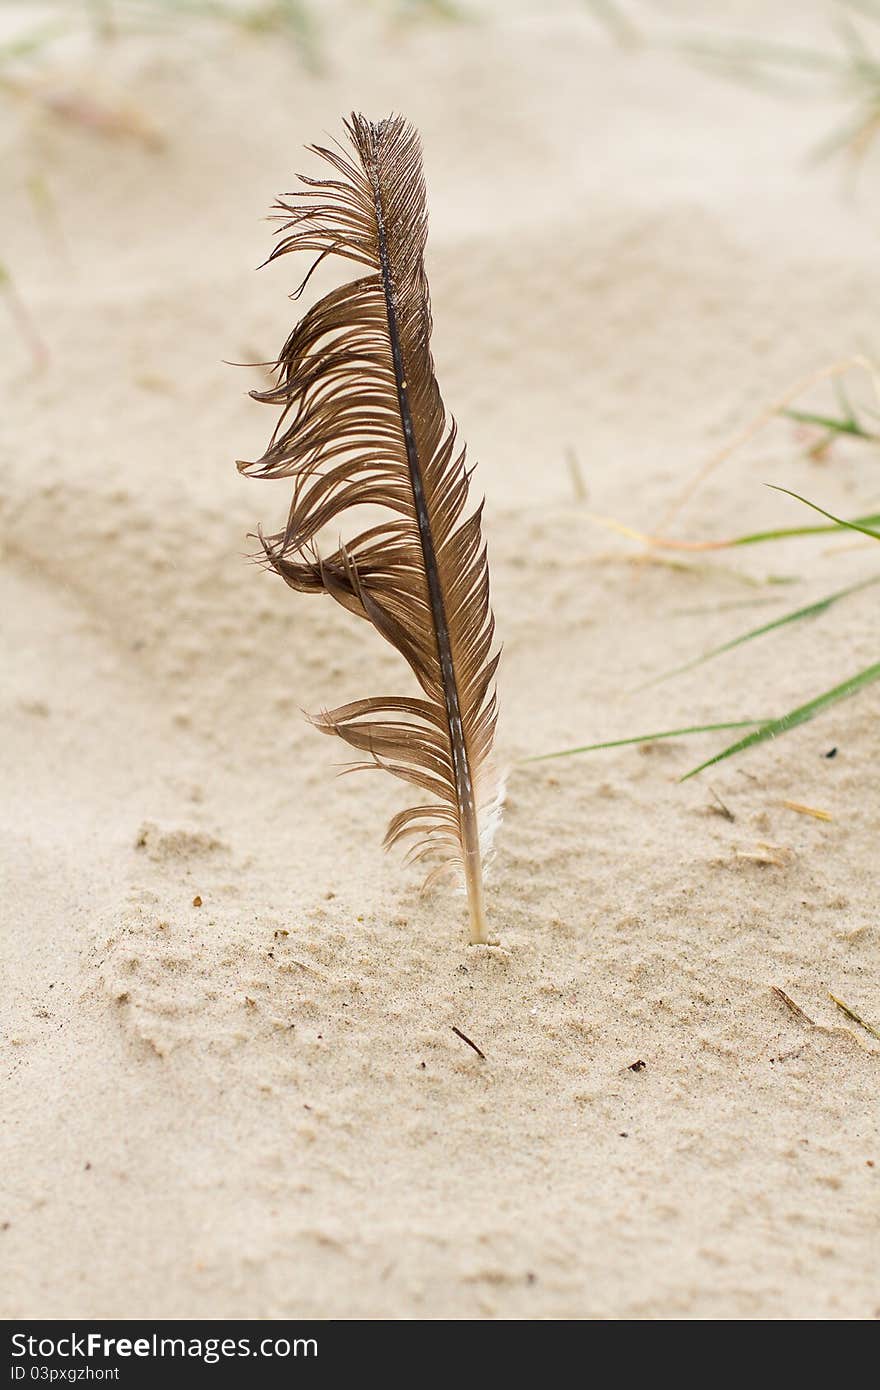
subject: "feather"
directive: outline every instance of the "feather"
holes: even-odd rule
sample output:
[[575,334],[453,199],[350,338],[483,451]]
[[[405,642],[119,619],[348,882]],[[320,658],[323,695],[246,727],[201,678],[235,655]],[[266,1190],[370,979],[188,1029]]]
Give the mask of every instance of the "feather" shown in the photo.
[[[237,466],[252,477],[293,479],[293,496],[285,528],[273,536],[258,532],[265,562],[295,591],[326,594],[368,622],[406,659],[420,687],[420,696],[378,696],[354,701],[312,717],[312,724],[366,755],[358,767],[382,767],[430,798],[393,816],[385,837],[386,847],[408,840],[410,859],[436,858],[428,884],[451,868],[462,870],[468,896],[472,942],[487,941],[482,869],[500,813],[501,788],[491,757],[496,721],[494,622],[490,606],[487,555],[481,532],[482,505],[468,507],[471,470],[437,386],[430,349],[431,313],[424,263],[427,217],[419,138],[414,128],[398,115],[375,124],[355,113],[345,124],[350,148],[309,147],[331,167],[326,178],[300,178],[305,188],[276,203],[281,236],[268,261],[291,252],[310,251],[314,261],[295,297],[326,257],[340,257],[360,268],[357,277],[325,295],[297,323],[278,357],[276,385],[251,396],[282,411],[263,457]],[[354,507],[382,508],[383,518],[325,555],[319,551],[318,533]]]

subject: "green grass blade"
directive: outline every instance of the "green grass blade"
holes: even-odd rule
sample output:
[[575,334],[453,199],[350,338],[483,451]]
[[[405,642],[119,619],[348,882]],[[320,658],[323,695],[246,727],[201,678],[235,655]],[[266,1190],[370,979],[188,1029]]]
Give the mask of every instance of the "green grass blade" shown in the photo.
[[852,416],[841,418],[792,409],[786,409],[781,413],[786,417],[797,422],[824,428],[833,434],[845,434],[866,440],[877,442],[879,436],[864,429],[858,420]]
[[844,682],[776,720],[768,721],[748,735],[697,767],[679,780],[684,781],[697,775],[705,769],[738,753],[765,741],[777,737],[814,718],[832,705],[855,694],[880,678],[880,661]]
[[587,745],[540,755],[535,755],[520,761],[527,763],[564,757],[605,749],[635,744],[647,743],[695,734],[764,725],[767,721],[750,719],[697,726],[692,726]]
[[[880,516],[871,516],[849,521],[838,518],[823,508],[794,492],[776,485],[767,484],[773,489],[791,497],[826,517],[834,523],[834,527],[829,529],[843,528],[854,530],[875,539],[880,540],[880,531],[875,530],[870,527],[880,522]],[[823,527],[818,529],[826,530],[830,528]]]
[[[816,524],[793,527],[778,527],[757,532],[714,540],[688,541],[647,535],[607,517],[592,515],[589,519],[615,532],[658,551],[711,552],[802,536],[835,533],[841,529],[880,526],[880,511],[848,521],[830,517],[833,523],[829,525]],[[789,578],[770,577],[766,582],[790,582]],[[739,575],[744,582],[759,583]]]
[[[880,524],[880,513],[875,513],[849,521],[831,517],[829,513],[822,512],[833,521],[834,525],[815,525],[787,528],[781,528],[748,534],[726,542],[730,546],[743,546],[807,535],[830,533],[843,529],[863,530],[867,527]],[[867,534],[876,535],[876,532],[868,531]],[[778,487],[778,491],[787,491]],[[813,509],[821,511],[821,507]]]
[[708,651],[690,661],[669,670],[636,687],[637,692],[663,682],[698,666],[738,646],[788,624],[819,615],[847,596],[880,582],[880,574],[869,579],[847,587],[799,609],[787,613],[772,621],[755,628]]

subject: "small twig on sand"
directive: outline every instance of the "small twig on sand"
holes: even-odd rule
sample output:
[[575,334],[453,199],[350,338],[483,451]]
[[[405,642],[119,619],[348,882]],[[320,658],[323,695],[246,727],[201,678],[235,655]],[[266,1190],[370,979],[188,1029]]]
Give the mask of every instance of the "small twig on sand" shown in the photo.
[[824,822],[831,822],[834,818],[829,812],[790,800],[784,800],[782,803],[783,807],[801,815],[808,816]]
[[735,815],[730,810],[715,790],[711,785],[708,789],[716,804],[716,806],[708,808],[717,814],[721,815],[730,822],[735,822]]
[[852,1021],[863,1028],[876,1039],[880,1041],[880,1030],[860,1016],[858,1013],[839,998],[830,992],[829,997],[834,1003],[840,1011]]
[[772,992],[777,999],[786,1006],[793,1015],[801,1022],[813,1027],[817,1026],[813,1020],[793,1001],[787,993],[775,985],[770,987]]
[[486,1060],[486,1056],[479,1046],[472,1041],[466,1034],[457,1027],[453,1025],[451,1030],[474,1051],[482,1060]]

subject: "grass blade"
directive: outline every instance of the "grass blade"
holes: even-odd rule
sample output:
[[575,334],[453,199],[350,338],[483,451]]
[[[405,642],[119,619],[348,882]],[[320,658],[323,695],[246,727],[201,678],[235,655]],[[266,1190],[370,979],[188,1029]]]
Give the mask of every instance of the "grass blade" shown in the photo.
[[820,427],[828,431],[830,435],[841,434],[848,435],[868,441],[877,442],[880,436],[865,429],[861,423],[853,417],[840,418],[792,409],[787,409],[781,413],[795,422]]
[[[768,484],[772,489],[785,494],[795,499],[834,522],[834,529],[839,527],[856,531],[875,539],[880,540],[880,532],[870,528],[880,522],[880,516],[871,516],[849,521],[838,518],[823,508],[794,492],[776,485]],[[820,530],[830,529],[822,526]]]
[[[744,546],[793,537],[830,533],[843,528],[862,530],[867,526],[880,524],[880,513],[876,513],[849,521],[833,518],[834,525],[817,525],[777,529],[754,533],[737,538],[726,543],[732,546]],[[869,531],[868,534],[877,534]]]
[[772,621],[755,628],[708,651],[690,661],[669,670],[635,688],[639,691],[654,686],[696,667],[744,643],[757,638],[785,625],[823,613],[835,603],[849,595],[880,582],[880,574],[869,579],[847,587],[799,609],[787,613]]
[[679,780],[684,781],[697,775],[705,769],[738,753],[765,741],[777,737],[814,718],[832,705],[855,694],[880,678],[880,661],[778,719],[766,722],[751,733],[700,765]]
[[[868,527],[880,524],[880,513],[874,513],[848,521],[830,517],[829,513],[822,512],[835,523],[828,525],[805,525],[797,527],[777,528],[718,540],[688,541],[646,534],[613,519],[595,514],[588,514],[590,520],[606,528],[651,548],[698,552],[719,550],[752,545],[796,537],[830,533],[845,529],[863,530]],[[880,536],[880,533],[868,530],[867,534]]]
[[761,720],[748,719],[698,726],[694,726],[597,743],[539,755],[534,755],[520,761],[528,763],[570,756],[577,754],[641,743],[647,743],[695,734],[741,728],[747,728],[767,723]]

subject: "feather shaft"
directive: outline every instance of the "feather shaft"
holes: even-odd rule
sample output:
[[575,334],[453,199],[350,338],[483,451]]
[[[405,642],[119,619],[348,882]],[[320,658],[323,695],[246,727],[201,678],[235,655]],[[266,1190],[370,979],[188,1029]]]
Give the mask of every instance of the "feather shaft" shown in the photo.
[[457,681],[442,588],[425,494],[416,438],[410,407],[398,325],[385,224],[385,213],[377,171],[374,166],[369,171],[376,211],[379,257],[398,403],[437,645],[457,793],[461,811],[464,869],[468,897],[471,944],[485,944],[487,938],[477,811],[461,712]]

